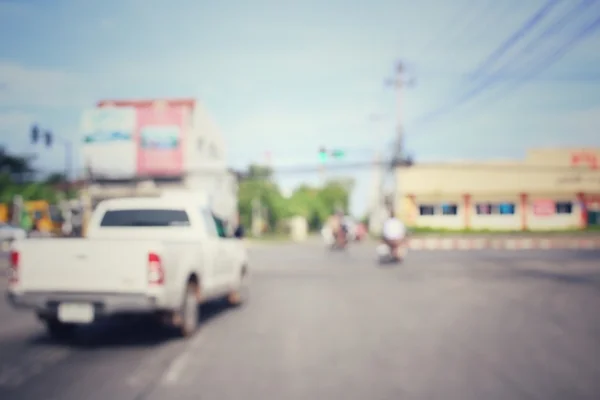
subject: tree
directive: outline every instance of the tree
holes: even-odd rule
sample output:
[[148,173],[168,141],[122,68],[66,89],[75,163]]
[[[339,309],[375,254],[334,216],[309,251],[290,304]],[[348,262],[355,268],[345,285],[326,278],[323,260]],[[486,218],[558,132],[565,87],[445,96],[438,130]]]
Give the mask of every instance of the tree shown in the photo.
[[35,171],[32,165],[35,158],[34,156],[19,156],[9,153],[4,147],[0,147],[0,172],[8,174],[13,180],[21,183],[30,178]]
[[286,202],[282,195],[278,186],[272,180],[272,169],[268,167],[255,164],[249,166],[247,171],[243,175],[242,181],[239,186],[238,195],[238,205],[241,223],[247,227],[251,227],[254,203],[257,202],[267,210],[267,221],[270,229],[275,229],[280,221],[286,216]]
[[35,171],[32,165],[35,158],[31,156],[20,156],[11,154],[4,148],[0,148],[0,202],[5,203],[11,202],[16,195],[21,195],[25,201],[34,200],[45,200],[51,202],[56,201],[56,192],[51,185],[41,182],[34,182],[32,178]]
[[266,218],[270,230],[276,230],[282,221],[293,216],[301,216],[307,219],[311,230],[320,229],[327,217],[333,213],[336,208],[340,207],[347,211],[349,207],[350,194],[354,186],[354,181],[350,178],[340,178],[329,181],[323,187],[316,187],[304,184],[296,188],[290,197],[286,199],[273,179],[273,170],[267,166],[254,164],[249,166],[247,170],[240,174],[242,178],[239,188],[238,194],[240,218],[242,224],[248,227],[252,225],[253,203],[259,202],[267,211]]
[[341,179],[336,179],[328,181],[321,189],[319,192],[319,197],[329,214],[333,213],[338,208],[340,208],[347,212],[349,209],[350,195],[354,186],[354,181],[350,178],[345,178]]
[[50,174],[46,177],[45,182],[50,185],[58,185],[63,183],[66,181],[65,176],[64,174],[58,173],[53,173],[51,174]]
[[302,185],[296,189],[288,201],[288,215],[293,216],[297,215],[306,218],[309,224],[309,229],[314,230],[319,229],[328,216],[328,209],[326,205],[320,197],[320,188],[311,187],[307,185]]
[[287,216],[292,216],[296,215],[304,217],[308,220],[309,226],[311,230],[315,230],[320,229],[328,217],[333,214],[337,208],[341,208],[346,211],[349,209],[350,194],[354,186],[354,181],[350,178],[341,178],[339,179],[331,180],[322,187],[313,187],[306,185],[301,185],[296,189],[288,200]]
[[273,176],[273,171],[271,167],[262,165],[255,164],[251,164],[248,169],[245,175],[245,179],[250,179],[254,180],[259,179],[268,180],[272,180]]

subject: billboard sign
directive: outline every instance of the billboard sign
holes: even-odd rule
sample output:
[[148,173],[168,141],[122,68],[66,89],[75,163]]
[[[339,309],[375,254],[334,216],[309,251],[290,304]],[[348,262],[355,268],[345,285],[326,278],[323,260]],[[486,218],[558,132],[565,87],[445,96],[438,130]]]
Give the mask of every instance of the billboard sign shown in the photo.
[[550,216],[555,214],[555,202],[552,200],[535,200],[533,203],[533,211],[534,215],[539,216]]
[[180,175],[183,171],[183,143],[185,131],[185,110],[180,107],[171,107],[167,104],[163,107],[146,107],[137,109],[137,176],[169,176]]
[[597,155],[592,151],[580,151],[571,153],[571,166],[586,166],[592,169],[597,169],[600,165]]
[[90,109],[84,112],[82,120],[83,141],[82,148],[84,166],[89,166],[94,174],[115,178],[128,177],[134,176],[136,172],[136,163],[134,155],[136,151],[136,144],[134,139],[137,122],[137,113],[135,108],[115,107]]

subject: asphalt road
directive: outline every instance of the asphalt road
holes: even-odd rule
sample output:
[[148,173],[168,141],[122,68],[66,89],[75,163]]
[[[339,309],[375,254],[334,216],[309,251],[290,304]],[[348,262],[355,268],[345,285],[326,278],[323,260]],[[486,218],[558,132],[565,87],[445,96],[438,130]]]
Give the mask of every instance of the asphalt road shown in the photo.
[[115,324],[95,327],[81,333],[74,342],[67,344],[52,343],[32,316],[13,312],[4,302],[0,302],[0,398],[25,400],[188,399],[302,400],[311,399],[391,399],[498,400],[537,399],[600,399],[600,252],[546,251],[411,252],[405,266],[376,268],[373,248],[365,244],[346,253],[328,253],[314,244],[300,246],[284,245],[252,249],[253,271],[251,300],[244,308],[233,310],[217,306],[205,307],[203,327],[191,341],[171,340],[164,332],[154,331],[141,324]]

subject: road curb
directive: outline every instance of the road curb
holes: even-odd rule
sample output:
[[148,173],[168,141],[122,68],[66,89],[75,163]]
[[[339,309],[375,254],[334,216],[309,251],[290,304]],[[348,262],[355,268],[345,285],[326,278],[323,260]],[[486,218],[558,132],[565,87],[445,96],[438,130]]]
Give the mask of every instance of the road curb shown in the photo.
[[410,249],[415,250],[476,250],[487,249],[510,250],[541,250],[564,249],[589,250],[600,249],[600,238],[519,238],[517,239],[503,238],[411,238],[409,242]]

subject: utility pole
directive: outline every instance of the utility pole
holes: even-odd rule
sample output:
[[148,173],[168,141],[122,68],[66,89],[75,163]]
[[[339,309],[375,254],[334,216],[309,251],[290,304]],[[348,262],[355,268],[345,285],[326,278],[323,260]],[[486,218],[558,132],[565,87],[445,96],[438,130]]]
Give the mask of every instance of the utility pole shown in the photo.
[[319,164],[320,162],[319,169],[319,180],[321,185],[325,185],[326,175],[326,163],[328,159],[328,150],[323,146],[322,145],[319,149]]
[[381,233],[381,228],[383,223],[382,214],[382,207],[384,204],[384,185],[381,162],[381,155],[377,152],[374,156],[371,195],[369,201],[369,231],[377,235]]
[[392,171],[393,181],[393,185],[392,204],[388,205],[391,209],[397,208],[402,198],[401,195],[400,176],[398,168],[406,163],[404,148],[404,133],[402,108],[403,104],[403,89],[414,84],[414,79],[407,79],[406,72],[406,68],[403,62],[398,62],[394,72],[394,76],[386,81],[386,85],[395,89],[397,102],[396,106],[397,118],[396,138],[393,147],[392,161],[390,166]]

